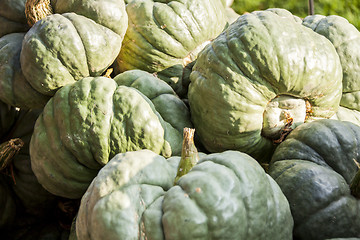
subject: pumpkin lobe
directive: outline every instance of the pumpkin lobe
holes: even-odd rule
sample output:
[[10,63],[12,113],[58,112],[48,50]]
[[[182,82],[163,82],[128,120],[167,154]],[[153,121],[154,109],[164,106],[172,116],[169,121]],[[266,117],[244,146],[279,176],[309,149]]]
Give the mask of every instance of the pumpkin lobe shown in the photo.
[[31,27],[32,26],[38,21],[43,18],[44,18],[49,15],[53,14],[53,10],[49,0],[27,0],[25,4],[25,13],[28,25]]

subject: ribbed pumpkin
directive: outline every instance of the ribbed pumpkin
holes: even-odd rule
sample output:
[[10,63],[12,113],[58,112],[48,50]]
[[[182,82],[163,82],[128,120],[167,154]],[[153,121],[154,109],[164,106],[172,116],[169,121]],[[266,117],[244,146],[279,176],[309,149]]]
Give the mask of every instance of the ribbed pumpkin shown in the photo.
[[[0,55],[1,63],[5,63],[0,72],[0,86],[8,91],[0,91],[0,99],[6,103],[22,108],[42,108],[45,104],[43,98],[49,98],[60,88],[65,85],[76,81],[84,77],[101,75],[114,61],[120,50],[122,41],[127,28],[127,15],[125,9],[125,4],[123,0],[103,0],[99,1],[65,0],[52,1],[46,0],[28,0],[25,7],[28,21],[33,24],[22,39],[8,44],[0,49]],[[40,21],[37,14],[47,12]],[[37,97],[34,91],[39,95],[45,95],[38,100],[32,99]],[[27,81],[24,86],[18,82]],[[14,53],[8,54],[13,49]],[[32,9],[40,9],[35,11]]]
[[[76,231],[78,240],[91,239],[125,239],[129,240],[142,239],[180,239],[237,239],[292,239],[292,230],[293,222],[287,201],[277,184],[269,177],[255,160],[246,154],[235,151],[228,151],[221,153],[204,155],[196,162],[196,148],[187,145],[193,143],[189,138],[190,130],[188,134],[184,134],[184,145],[182,157],[172,157],[167,159],[149,150],[142,150],[118,154],[103,168],[92,182],[82,199],[76,222]],[[174,180],[178,172],[186,171],[180,167],[190,165],[194,167],[178,179],[174,186]]]
[[26,33],[11,33],[0,38],[0,99],[8,104],[12,106],[21,106],[22,109],[30,109],[34,107],[40,106],[44,106],[50,97],[42,94],[35,90],[25,78],[22,71],[20,63],[20,54],[22,47],[22,42]]
[[227,24],[227,20],[222,2],[219,0],[190,0],[172,1],[150,0],[135,0],[127,2],[126,9],[129,19],[129,24],[120,53],[117,58],[115,64],[115,72],[118,73],[133,69],[141,69],[152,73],[156,73],[158,77],[167,82],[176,92],[181,97],[186,97],[187,88],[182,79],[184,67],[195,59],[197,54],[203,47],[224,30]]
[[[360,160],[360,127],[350,122],[327,119],[323,119],[301,125],[294,129],[276,149],[269,166],[269,173],[279,185],[289,202],[294,222],[294,238],[299,239],[320,239],[360,237],[360,198],[359,194],[360,184],[359,164]],[[358,180],[354,182],[354,178],[358,172]]]
[[339,58],[334,47],[329,40],[301,24],[301,20],[284,9],[270,9],[265,11],[257,11],[245,14],[240,17],[200,52],[190,75],[191,82],[189,87],[188,98],[193,122],[201,141],[209,152],[219,152],[230,149],[246,152],[260,161],[269,161],[275,146],[273,142],[280,139],[284,131],[289,130],[313,118],[330,118],[338,109],[342,91],[342,71]]
[[149,149],[166,157],[181,154],[182,128],[192,125],[190,119],[190,113],[184,102],[181,101],[169,85],[149,73],[138,70],[131,70],[118,75],[113,79],[105,77],[89,77],[63,87],[50,99],[36,123],[30,145],[30,151],[32,168],[40,183],[51,193],[68,198],[80,198],[86,190],[88,186],[99,170],[117,153],[142,149]]
[[317,15],[306,16],[302,24],[312,29],[316,32],[322,35],[331,41],[335,48],[339,56],[341,62],[343,73],[343,94],[340,105],[350,109],[360,111],[360,58],[360,31],[346,19],[340,16],[334,15],[329,16]]

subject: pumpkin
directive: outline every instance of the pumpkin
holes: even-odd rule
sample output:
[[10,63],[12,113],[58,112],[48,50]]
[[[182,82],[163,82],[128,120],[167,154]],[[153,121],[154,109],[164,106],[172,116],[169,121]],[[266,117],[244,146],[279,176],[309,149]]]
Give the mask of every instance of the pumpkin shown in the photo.
[[360,142],[360,126],[349,122],[330,119],[323,119],[300,125],[294,129],[276,149],[269,165],[269,173],[279,185],[289,202],[292,215],[294,219],[294,238],[299,239],[319,239],[360,237],[360,197],[355,195],[351,189],[360,185],[353,180],[359,170]]
[[1,37],[7,34],[17,32],[25,32],[30,28],[27,24],[25,13],[25,1],[27,0],[2,0],[0,3],[0,37]]
[[182,80],[184,67],[195,59],[198,52],[216,36],[223,31],[227,24],[227,19],[224,11],[224,7],[221,0],[191,0],[171,1],[149,0],[135,0],[127,2],[126,9],[129,19],[128,28],[126,32],[120,52],[114,64],[114,69],[116,74],[133,69],[139,69],[155,74],[170,85],[180,97],[186,97],[187,87]]
[[40,106],[44,106],[50,97],[40,93],[33,88],[30,84],[25,78],[22,71],[20,63],[20,55],[22,43],[25,33],[11,33],[0,38],[0,99],[8,104],[12,106],[21,106],[22,109],[30,109],[34,107]]
[[[9,97],[12,91],[1,92],[0,99],[6,103],[22,108],[42,108],[45,104],[42,98],[51,97],[60,88],[65,85],[76,81],[84,77],[101,75],[113,62],[120,51],[121,45],[127,26],[127,15],[125,9],[125,4],[123,0],[100,0],[91,2],[78,0],[73,1],[67,0],[52,1],[40,0],[28,0],[25,7],[28,21],[32,26],[25,34],[22,40],[12,44],[12,48],[20,52],[19,59],[17,54],[7,54],[9,50],[5,47],[0,50],[1,61],[9,63],[5,66],[6,71],[0,72],[0,81],[3,89],[11,89],[19,86],[15,82],[19,76],[13,76],[10,71],[19,72],[19,63],[24,78],[28,83],[24,89],[17,90],[15,96]],[[39,95],[44,95],[37,101],[32,99],[34,96],[33,91],[37,91]],[[41,19],[35,18],[40,11],[48,14]],[[25,96],[29,100],[30,106],[23,105]],[[40,8],[37,13],[29,10]],[[31,94],[26,91],[30,88]],[[16,99],[23,94],[21,99]]]
[[360,125],[360,111],[340,106],[338,110],[335,115],[332,116],[331,119],[339,120],[344,121],[348,121],[358,125]]
[[[76,222],[76,232],[78,240],[87,239],[225,239],[292,239],[292,219],[287,201],[280,189],[272,178],[268,176],[257,162],[247,154],[235,151],[229,151],[207,155],[203,153],[197,163],[197,152],[192,137],[194,133],[192,129],[184,129],[183,155],[167,159],[147,149],[117,154],[99,172],[82,198]],[[185,173],[174,182],[175,176],[181,176],[177,172],[184,171],[183,166],[190,166],[190,171]]]
[[117,153],[147,148],[166,157],[181,154],[182,129],[187,126],[192,126],[189,110],[168,84],[149,73],[139,70],[131,70],[118,75],[113,79],[105,77],[88,77],[63,87],[50,99],[36,123],[30,144],[30,151],[32,168],[40,183],[51,193],[68,198],[80,198],[100,169]]
[[319,118],[330,118],[338,109],[342,91],[342,72],[339,58],[334,47],[329,40],[301,24],[298,17],[293,16],[290,12],[284,9],[271,9],[263,11],[256,11],[242,15],[232,24],[200,52],[191,72],[188,96],[192,120],[202,143],[209,152],[220,152],[231,149],[245,152],[261,162],[268,162],[276,145],[273,143],[281,140],[285,133],[308,120]]
[[340,105],[348,109],[360,111],[360,63],[359,65],[360,58],[360,33],[355,26],[348,22],[348,20],[340,16],[334,15],[329,16],[317,15],[312,15],[305,17],[302,24],[306,26],[330,40],[334,46],[339,56],[341,62],[343,73],[343,93]]

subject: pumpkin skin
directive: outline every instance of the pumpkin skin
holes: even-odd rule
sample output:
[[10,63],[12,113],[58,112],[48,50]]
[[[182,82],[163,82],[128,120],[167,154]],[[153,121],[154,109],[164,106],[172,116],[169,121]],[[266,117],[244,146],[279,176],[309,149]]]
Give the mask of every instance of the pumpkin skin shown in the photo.
[[343,93],[340,105],[348,109],[360,111],[360,81],[358,80],[360,77],[360,33],[355,26],[348,22],[348,20],[340,16],[334,15],[329,16],[317,15],[313,15],[305,17],[302,24],[312,29],[316,32],[324,36],[332,42],[339,56],[341,62],[343,73]]
[[76,221],[76,230],[78,239],[182,239],[292,239],[292,219],[286,199],[273,179],[267,175],[258,163],[252,158],[241,152],[229,151],[219,154],[204,155],[191,171],[182,177],[173,186],[180,157],[173,157],[166,159],[148,150],[133,151],[116,155],[98,174],[89,187],[82,200]]
[[0,99],[8,104],[12,106],[21,107],[21,109],[30,109],[37,106],[44,106],[50,97],[42,94],[35,90],[29,83],[25,78],[22,71],[20,63],[20,55],[22,43],[25,33],[14,33],[6,35],[0,38]]
[[332,116],[331,119],[351,122],[360,126],[360,112],[357,110],[351,109],[344,107],[340,106],[338,110],[335,115]]
[[2,0],[0,3],[0,37],[1,37],[7,34],[17,32],[25,32],[30,28],[27,24],[25,13],[25,1],[27,0]]
[[180,154],[181,150],[182,131],[183,127],[192,126],[189,111],[185,104],[180,100],[171,87],[161,80],[146,72],[138,70],[133,70],[121,74],[112,79],[105,77],[88,77],[62,88],[50,99],[36,123],[30,144],[30,151],[32,168],[39,181],[49,192],[63,197],[76,199],[81,197],[99,170],[117,153],[141,149],[145,148],[167,157]]
[[328,119],[323,119],[301,125],[291,132],[284,141],[276,149],[270,163],[268,172],[276,181],[289,201],[294,223],[294,238],[299,239],[316,239],[360,237],[360,217],[358,213],[360,209],[360,200],[351,195],[349,185],[358,170],[360,147],[360,127],[350,122]]
[[[124,0],[99,0],[90,2],[79,0],[74,1],[68,0],[51,1],[51,6],[53,13],[38,21],[26,32],[22,41],[16,46],[12,42],[12,47],[20,51],[20,58],[15,54],[9,54],[4,50],[0,55],[7,64],[7,72],[0,72],[0,80],[2,88],[9,89],[19,85],[15,83],[17,79],[8,75],[10,71],[19,72],[19,63],[24,78],[30,86],[16,91],[24,94],[17,94],[13,97],[9,97],[10,93],[0,93],[0,99],[8,104],[22,108],[43,108],[46,103],[43,99],[51,97],[61,87],[76,81],[84,77],[101,75],[114,61],[120,50],[122,41],[127,28],[127,17]],[[33,99],[36,95],[33,91],[40,95],[38,100]],[[30,89],[31,93],[26,92]]]
[[[284,9],[271,9],[242,15],[222,33],[200,52],[190,75],[191,82],[189,88],[188,97],[193,122],[201,141],[207,150],[211,152],[219,152],[229,149],[242,151],[249,154],[259,161],[264,162],[269,161],[275,146],[272,141],[278,138],[288,121],[293,119],[292,128],[312,118],[329,118],[337,111],[341,97],[342,73],[339,57],[330,41],[302,25],[298,17],[294,17],[291,13]],[[268,107],[275,113],[267,111]],[[293,117],[286,117],[287,113]],[[293,109],[289,107],[293,103]]]
[[114,64],[114,69],[116,74],[133,69],[140,69],[152,73],[156,73],[158,77],[162,79],[170,85],[180,97],[186,97],[187,87],[183,85],[182,79],[184,67],[195,59],[198,52],[210,41],[223,31],[227,24],[227,20],[221,0],[186,0],[176,1],[144,0],[131,1],[126,5],[126,9],[129,19],[128,28],[119,54]]

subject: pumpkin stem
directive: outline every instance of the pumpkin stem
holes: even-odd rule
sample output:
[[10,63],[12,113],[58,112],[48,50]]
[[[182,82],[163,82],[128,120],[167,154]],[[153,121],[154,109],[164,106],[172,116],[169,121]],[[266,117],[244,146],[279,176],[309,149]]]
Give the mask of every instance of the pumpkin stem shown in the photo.
[[355,197],[359,199],[360,199],[360,170],[358,170],[358,171],[351,182],[350,186],[351,194]]
[[184,128],[183,133],[183,140],[181,158],[178,168],[177,174],[175,179],[174,184],[177,182],[180,177],[186,174],[195,166],[199,159],[197,148],[195,147],[194,140],[194,135],[195,129],[189,128]]
[[20,150],[24,145],[24,143],[20,138],[17,138],[13,139],[8,140],[10,141],[5,142],[0,145],[0,170],[1,172],[11,176],[15,184],[16,184],[15,178],[13,172],[12,161],[14,157]]
[[25,7],[25,13],[28,25],[31,27],[39,20],[49,15],[53,14],[53,10],[49,0],[26,0]]

